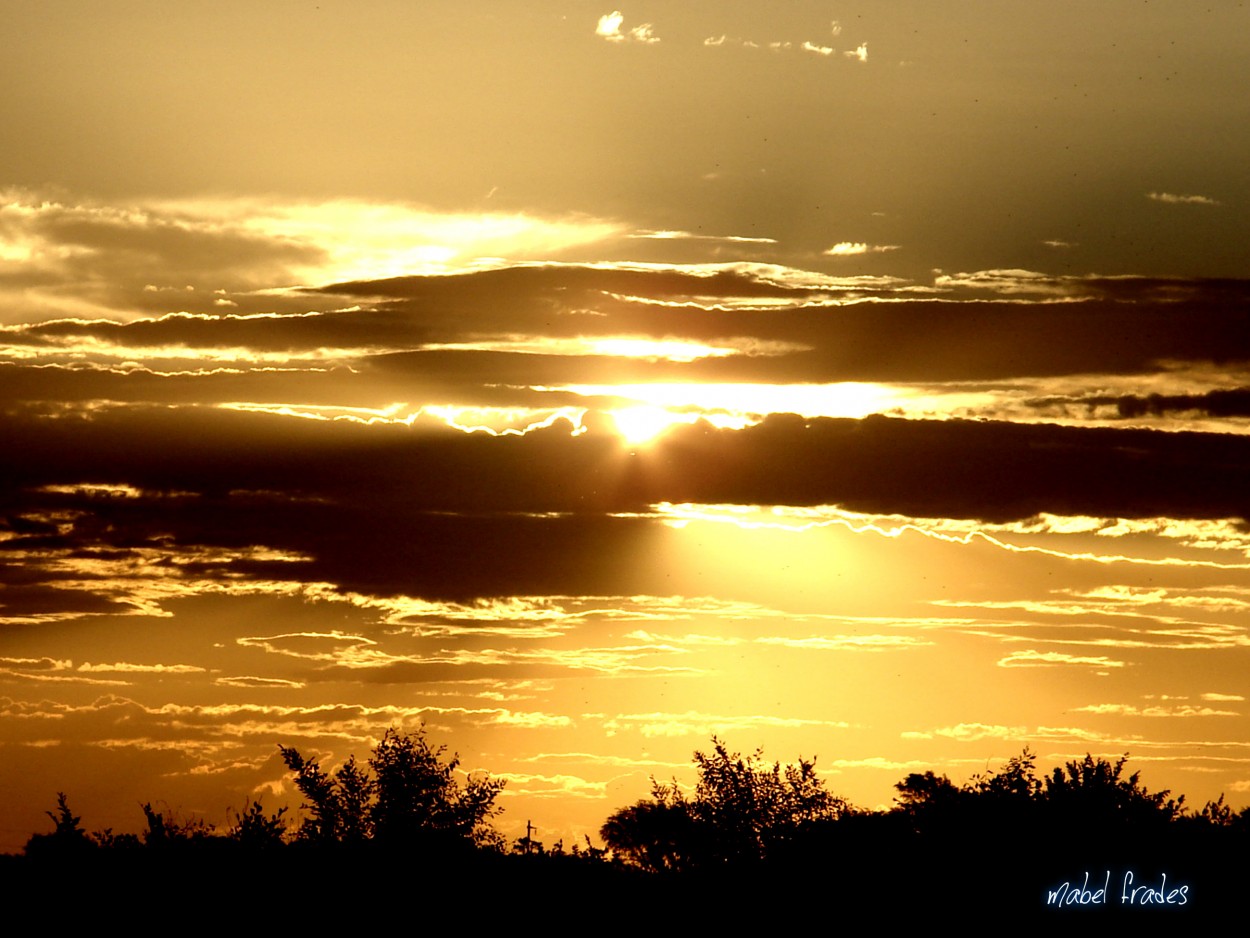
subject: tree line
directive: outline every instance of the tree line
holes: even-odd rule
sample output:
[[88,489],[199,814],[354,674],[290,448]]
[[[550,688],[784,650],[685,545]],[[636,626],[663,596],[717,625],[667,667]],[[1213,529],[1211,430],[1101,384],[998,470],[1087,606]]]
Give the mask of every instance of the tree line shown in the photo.
[[417,858],[449,878],[455,869],[492,870],[491,881],[532,882],[536,862],[560,881],[581,877],[573,891],[584,897],[596,894],[586,883],[628,883],[631,890],[669,888],[638,883],[678,883],[685,892],[731,881],[795,892],[826,890],[831,882],[861,902],[886,902],[902,888],[919,909],[969,890],[983,908],[1011,909],[1034,904],[1049,879],[1124,868],[1140,878],[1154,872],[1202,877],[1208,897],[1244,868],[1250,840],[1250,807],[1236,811],[1220,797],[1195,811],[1168,791],[1149,791],[1124,756],[1110,761],[1090,754],[1042,773],[1028,748],[999,767],[959,783],[932,771],[908,774],[896,784],[890,809],[864,810],[829,791],[811,759],[786,765],[765,760],[761,750],[743,756],[714,735],[710,749],[693,753],[697,780],[692,788],[654,779],[650,796],[613,812],[599,829],[603,845],[545,846],[528,834],[509,843],[492,825],[505,782],[482,774],[460,777],[458,756],[428,742],[423,729],[411,734],[389,729],[363,763],[352,757],[332,771],[290,746],[279,750],[303,800],[299,821],[254,801],[222,831],[142,805],[147,829],[139,834],[87,831],[62,792],[48,813],[54,830],[31,835],[24,852],[26,858],[182,857],[312,857],[386,858],[388,870]]
[[[612,813],[599,830],[605,848],[578,848],[578,853],[651,872],[675,872],[774,861],[833,829],[869,826],[930,839],[958,834],[964,840],[1002,829],[1047,831],[1053,839],[1147,836],[1173,829],[1209,829],[1250,836],[1250,806],[1236,811],[1220,797],[1194,812],[1168,790],[1149,792],[1137,772],[1127,772],[1128,755],[1112,761],[1089,755],[1039,775],[1034,754],[1027,748],[994,772],[978,773],[962,784],[930,771],[909,774],[895,785],[895,804],[888,810],[862,810],[828,790],[813,760],[768,763],[759,749],[744,757],[713,735],[711,750],[693,753],[697,782],[688,792],[675,781],[652,780],[651,796]],[[495,802],[507,783],[480,772],[458,781],[459,756],[429,743],[423,728],[411,734],[388,728],[363,765],[353,756],[331,772],[293,747],[278,746],[303,800],[301,821],[288,818],[285,806],[271,813],[255,800],[222,831],[200,820],[168,816],[147,803],[140,806],[148,827],[142,834],[87,831],[59,792],[55,811],[46,811],[54,830],[31,835],[24,852],[29,856],[69,850],[138,848],[225,841],[248,847],[398,845],[428,843],[497,852],[546,853],[547,849],[527,835],[509,844],[490,822],[503,811]]]

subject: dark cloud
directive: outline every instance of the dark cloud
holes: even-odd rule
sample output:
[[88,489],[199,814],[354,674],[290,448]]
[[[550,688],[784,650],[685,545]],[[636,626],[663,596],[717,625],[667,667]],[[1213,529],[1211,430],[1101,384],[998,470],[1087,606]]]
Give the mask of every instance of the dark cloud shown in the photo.
[[[647,449],[631,452],[609,434],[570,435],[567,423],[516,437],[323,422],[199,409],[127,407],[74,417],[7,416],[3,432],[25,457],[4,467],[0,508],[8,517],[68,517],[61,532],[30,531],[0,543],[2,552],[23,557],[24,576],[47,584],[74,567],[73,558],[106,558],[108,551],[138,550],[183,578],[211,581],[291,579],[327,583],[362,594],[460,598],[495,595],[594,594],[663,591],[638,562],[663,526],[645,517],[612,517],[610,513],[643,513],[656,502],[812,505],[835,504],[857,511],[1004,521],[1048,513],[1113,517],[1247,518],[1250,514],[1244,483],[1250,468],[1250,440],[1235,436],[959,421],[837,420],[775,415],[744,431],[717,430],[702,424],[675,429]],[[68,488],[83,482],[134,486],[127,498]],[[30,610],[56,607],[54,592],[18,594]],[[257,544],[287,556],[248,555]],[[78,587],[92,593],[89,577],[74,575]],[[206,555],[205,546],[239,553]],[[59,574],[44,566],[55,555]]]
[[1031,406],[1044,410],[1063,407],[1102,413],[1108,407],[1121,419],[1131,419],[1186,414],[1224,418],[1250,417],[1250,388],[1241,387],[1193,394],[1097,395],[1040,398],[1029,402]]
[[[216,360],[220,365],[247,368],[279,364],[284,353],[366,368],[381,384],[370,400],[385,394],[469,393],[484,384],[541,385],[619,381],[827,382],[840,381],[946,382],[1082,374],[1125,374],[1153,371],[1179,361],[1221,364],[1250,361],[1250,288],[1245,281],[1203,281],[1150,278],[1048,278],[996,271],[951,277],[945,296],[912,296],[892,287],[840,289],[755,268],[723,269],[704,277],[687,270],[533,265],[451,276],[419,277],[336,285],[309,301],[370,301],[374,308],[265,316],[173,315],[131,322],[60,320],[8,329],[6,343],[32,353],[86,356],[131,350],[160,371],[184,368],[168,349],[247,350],[257,361]],[[686,362],[491,350],[490,342],[526,340],[540,353],[543,339],[589,339],[624,335],[690,341],[740,350],[745,353]],[[1002,297],[1008,280],[1034,291],[1026,297]],[[784,301],[783,308],[737,308],[739,301]],[[423,348],[439,343],[475,344],[483,350]],[[1057,303],[1039,278],[1068,299]]]

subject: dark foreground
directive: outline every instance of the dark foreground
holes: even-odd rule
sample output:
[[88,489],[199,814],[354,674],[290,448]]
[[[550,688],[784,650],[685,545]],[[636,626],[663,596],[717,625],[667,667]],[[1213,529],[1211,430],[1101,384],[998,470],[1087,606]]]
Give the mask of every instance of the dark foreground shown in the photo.
[[675,926],[750,925],[880,928],[954,922],[1058,928],[1068,935],[1126,926],[1146,933],[1202,925],[1244,925],[1245,881],[1250,865],[1246,852],[1201,836],[1119,844],[1024,842],[1005,831],[995,843],[934,842],[865,829],[863,838],[842,829],[837,840],[780,861],[685,873],[648,873],[599,859],[465,851],[458,853],[287,846],[276,850],[247,850],[224,842],[217,848],[84,852],[82,856],[0,857],[0,884],[10,907],[32,908],[41,921],[84,924],[122,921],[139,928],[173,928],[189,924],[252,929],[263,923],[321,929],[343,924],[371,930],[390,920],[416,931],[433,926],[469,929],[519,923],[563,931],[624,924],[666,933]]

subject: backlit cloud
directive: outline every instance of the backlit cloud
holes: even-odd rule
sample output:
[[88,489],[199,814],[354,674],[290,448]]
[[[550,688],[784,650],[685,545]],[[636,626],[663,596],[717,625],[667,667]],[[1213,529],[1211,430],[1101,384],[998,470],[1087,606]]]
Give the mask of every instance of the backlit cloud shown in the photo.
[[956,725],[934,729],[932,734],[964,742],[973,742],[988,738],[1001,739],[1017,739],[1026,736],[1027,727],[1020,726],[989,725],[980,723],[961,723]]
[[636,731],[645,737],[686,736],[690,735],[705,736],[767,727],[782,728],[795,728],[810,726],[845,729],[851,725],[847,722],[765,715],[736,716],[716,715],[693,711],[670,713],[618,714],[604,721],[603,726],[611,734],[624,730]]
[[1220,202],[1207,196],[1192,194],[1176,194],[1164,192],[1152,192],[1146,193],[1149,199],[1167,204],[1184,204],[1218,206]]
[[652,44],[661,41],[654,34],[652,24],[645,23],[622,32],[624,16],[620,11],[614,11],[600,17],[596,29],[596,35],[610,42],[620,42],[631,41]]
[[900,245],[872,245],[865,242],[839,242],[822,253],[832,256],[850,256],[871,253],[883,253],[898,250]]
[[1156,718],[1179,717],[1202,717],[1215,716],[1230,717],[1239,716],[1237,712],[1229,710],[1219,710],[1208,707],[1199,707],[1191,705],[1153,706],[1141,707],[1129,704],[1092,704],[1080,707],[1073,708],[1074,712],[1084,712],[1101,715],[1138,716]]
[[1073,666],[1079,666],[1101,668],[1120,668],[1125,667],[1126,662],[1102,656],[1082,656],[1056,652],[1043,652],[1035,650],[1025,650],[1011,653],[998,660],[998,666],[1006,668]]

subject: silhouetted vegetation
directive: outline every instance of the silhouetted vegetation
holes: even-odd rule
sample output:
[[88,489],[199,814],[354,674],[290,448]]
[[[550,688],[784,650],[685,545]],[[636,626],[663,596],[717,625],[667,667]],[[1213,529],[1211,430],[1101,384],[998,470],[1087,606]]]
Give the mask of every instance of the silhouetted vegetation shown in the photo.
[[357,844],[368,841],[397,845],[421,840],[464,841],[478,847],[502,849],[503,839],[487,822],[500,811],[493,803],[506,783],[482,776],[471,777],[462,786],[455,778],[458,756],[442,761],[446,746],[431,748],[421,730],[414,734],[404,734],[388,728],[364,769],[352,757],[331,775],[322,770],[315,759],[307,759],[293,748],[280,747],[285,764],[296,775],[295,784],[307,800],[304,805],[310,816],[296,831],[296,839],[321,843]]
[[818,822],[835,820],[850,810],[848,803],[827,791],[816,773],[814,760],[783,767],[777,761],[768,767],[759,750],[745,758],[729,751],[723,742],[714,736],[712,752],[695,751],[694,760],[699,776],[693,795],[687,796],[676,783],[653,782],[652,798],[615,812],[600,830],[605,844],[625,861],[652,871],[679,871],[767,860],[788,845],[802,839],[806,830]]
[[[768,763],[760,750],[744,757],[713,736],[711,750],[694,753],[694,788],[653,780],[651,797],[611,813],[600,830],[605,845],[543,846],[529,831],[510,848],[490,824],[504,782],[481,775],[460,779],[458,757],[428,743],[423,732],[406,734],[390,729],[363,764],[352,757],[331,772],[290,746],[279,749],[304,802],[298,823],[253,801],[223,830],[142,804],[146,830],[140,834],[88,833],[61,792],[49,816],[54,830],[31,836],[24,853],[36,870],[108,859],[111,876],[154,876],[173,859],[209,878],[222,875],[221,857],[232,857],[230,870],[283,877],[294,890],[326,875],[365,887],[379,877],[420,875],[427,885],[477,879],[501,896],[529,896],[540,890],[559,890],[562,905],[631,899],[633,910],[675,901],[692,908],[714,896],[777,890],[796,896],[833,891],[905,915],[890,901],[903,894],[915,915],[954,896],[980,910],[1057,912],[1042,905],[1044,890],[1093,871],[1106,878],[1132,871],[1136,882],[1156,874],[1200,880],[1192,896],[1207,911],[1232,896],[1250,838],[1250,808],[1235,812],[1221,797],[1195,812],[1168,791],[1151,792],[1127,766],[1127,756],[1110,761],[1090,754],[1041,774],[1028,748],[999,767],[959,783],[931,771],[909,774],[895,785],[896,801],[890,810],[859,810],[828,790],[813,760]],[[347,861],[326,866],[331,855]]]

